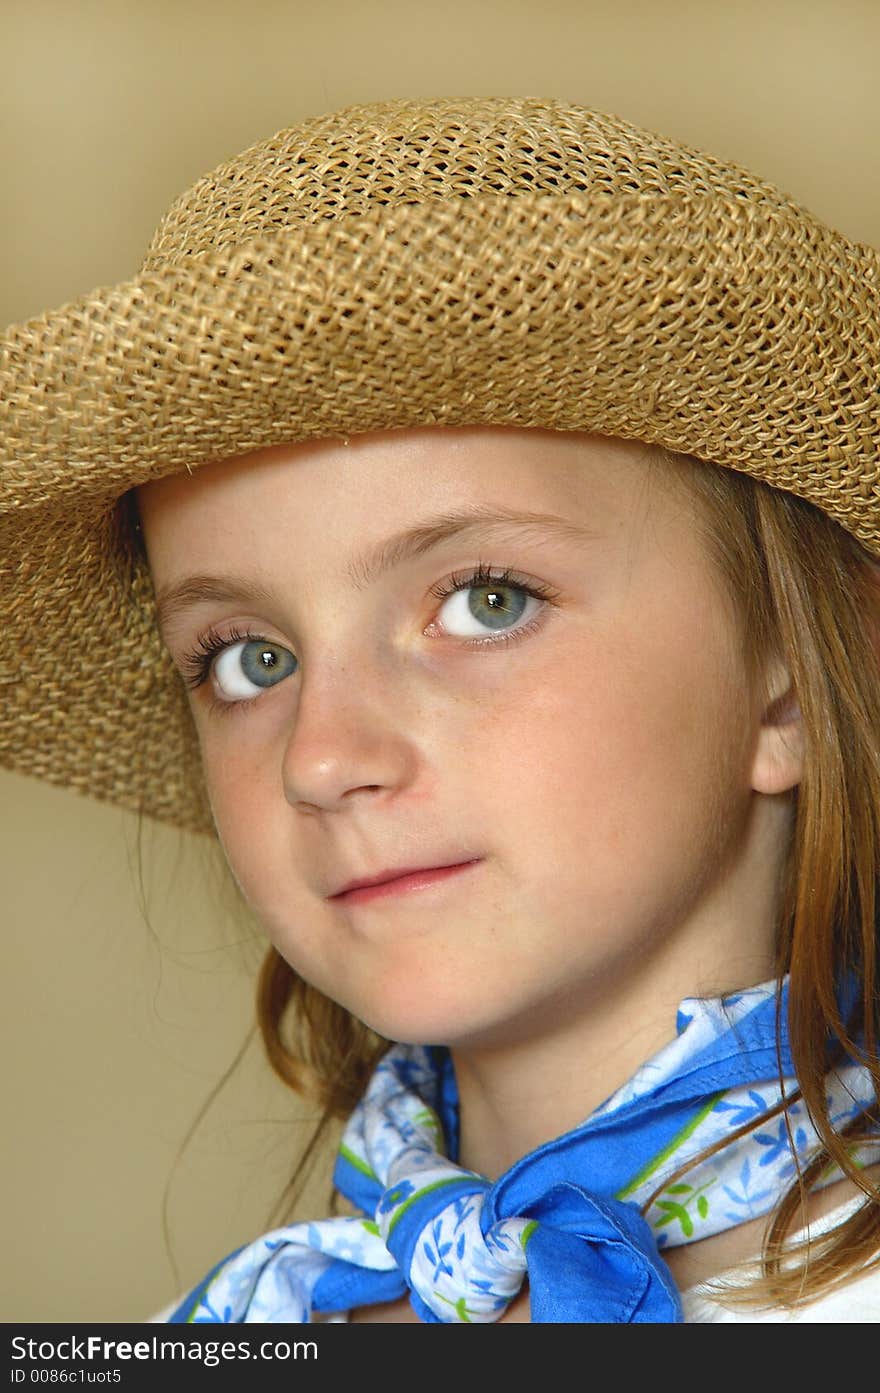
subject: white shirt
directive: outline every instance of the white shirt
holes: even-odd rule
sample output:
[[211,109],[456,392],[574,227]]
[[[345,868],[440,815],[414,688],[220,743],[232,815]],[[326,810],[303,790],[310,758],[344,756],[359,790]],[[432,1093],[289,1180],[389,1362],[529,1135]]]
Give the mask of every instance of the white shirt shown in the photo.
[[[880,1266],[875,1266],[856,1279],[817,1298],[804,1306],[788,1309],[777,1308],[763,1309],[725,1305],[723,1294],[718,1289],[719,1284],[744,1285],[759,1272],[758,1258],[750,1262],[726,1271],[710,1282],[697,1284],[681,1293],[685,1321],[692,1323],[723,1322],[808,1323],[880,1323]],[[810,1225],[810,1233],[815,1236],[836,1225],[859,1207],[862,1198],[857,1196]],[[802,1229],[794,1236],[803,1238],[806,1231]]]

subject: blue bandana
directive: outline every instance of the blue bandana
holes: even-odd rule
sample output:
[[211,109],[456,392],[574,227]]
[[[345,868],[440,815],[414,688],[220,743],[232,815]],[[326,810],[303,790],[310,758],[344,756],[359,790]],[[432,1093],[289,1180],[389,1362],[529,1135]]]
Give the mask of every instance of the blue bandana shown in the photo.
[[[334,1175],[335,1185],[364,1215],[281,1227],[228,1256],[183,1300],[170,1322],[309,1322],[319,1315],[397,1299],[408,1292],[417,1317],[426,1322],[485,1322],[499,1319],[528,1276],[532,1322],[677,1322],[683,1319],[679,1294],[663,1255],[665,1249],[712,1235],[770,1211],[790,1184],[796,1169],[820,1143],[803,1104],[794,1100],[783,1115],[772,1110],[797,1090],[786,1035],[787,983],[783,984],[778,1037],[775,981],[722,999],[686,999],[678,1010],[677,1035],[580,1126],[524,1156],[494,1182],[456,1165],[458,1100],[452,1063],[445,1049],[397,1045],[383,1057],[345,1131]],[[849,1063],[828,1075],[829,1112],[838,1128],[875,1099],[868,1070]],[[674,1182],[672,1173],[698,1153],[727,1137],[726,1145]],[[766,1121],[738,1140],[734,1131],[763,1117]],[[880,1157],[880,1141],[864,1151]]]

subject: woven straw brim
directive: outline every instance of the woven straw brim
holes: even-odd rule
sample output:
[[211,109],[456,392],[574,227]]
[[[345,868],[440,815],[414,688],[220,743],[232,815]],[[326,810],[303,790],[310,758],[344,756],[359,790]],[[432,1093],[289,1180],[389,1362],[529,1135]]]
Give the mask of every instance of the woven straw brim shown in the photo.
[[546,101],[496,99],[479,102],[394,103],[336,113],[264,142],[199,182],[164,219],[140,275],[8,331],[0,349],[2,416],[0,656],[0,759],[6,765],[196,830],[211,826],[184,689],[157,637],[151,581],[118,502],[127,489],[153,478],[267,445],[395,427],[488,423],[588,431],[644,440],[746,472],[817,504],[880,557],[880,255],[845,239],[754,176],[607,118]]

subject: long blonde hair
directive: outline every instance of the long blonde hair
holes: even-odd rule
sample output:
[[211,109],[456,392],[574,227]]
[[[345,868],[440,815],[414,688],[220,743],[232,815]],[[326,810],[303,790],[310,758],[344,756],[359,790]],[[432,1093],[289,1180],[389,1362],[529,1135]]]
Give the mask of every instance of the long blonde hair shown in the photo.
[[[880,1192],[868,1184],[852,1154],[859,1137],[880,1130],[878,1106],[839,1132],[829,1114],[824,1080],[833,1061],[848,1055],[870,1069],[876,1097],[880,1097],[877,890],[880,848],[880,590],[878,568],[854,537],[812,505],[737,472],[657,449],[653,462],[671,470],[670,479],[692,490],[705,541],[740,619],[744,658],[752,677],[764,670],[769,655],[782,655],[789,668],[803,717],[805,744],[803,779],[793,794],[793,832],[784,874],[776,947],[777,974],[789,974],[789,1033],[800,1094],[821,1139],[822,1149],[795,1178],[767,1227],[761,1277],[748,1288],[747,1300],[796,1305],[847,1279],[870,1260],[880,1261]],[[324,1112],[282,1201],[293,1204],[304,1169],[333,1120],[346,1117],[362,1095],[373,1067],[390,1044],[301,979],[272,947],[265,955],[258,982],[257,1018],[270,1065],[289,1087],[318,1101]],[[786,1246],[811,1190],[833,1164],[870,1196],[860,1209],[807,1248]],[[854,1003],[844,1019],[836,990],[844,974],[857,984]]]

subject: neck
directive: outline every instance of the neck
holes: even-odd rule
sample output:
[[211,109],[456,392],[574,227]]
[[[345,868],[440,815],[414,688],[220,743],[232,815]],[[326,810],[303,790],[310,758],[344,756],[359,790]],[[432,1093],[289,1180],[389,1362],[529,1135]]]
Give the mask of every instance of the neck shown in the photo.
[[525,1154],[578,1125],[674,1034],[677,1000],[658,1003],[651,1016],[627,1013],[627,1021],[616,1004],[613,1010],[593,1009],[585,1022],[571,1022],[538,1038],[521,1038],[513,1045],[451,1050],[459,1095],[460,1140],[459,1163],[494,1180]]
[[779,799],[759,799],[754,807],[746,850],[685,923],[666,933],[659,925],[641,943],[637,952],[574,993],[545,1002],[540,1018],[517,1022],[504,1037],[450,1044],[460,1100],[460,1164],[495,1180],[528,1152],[579,1125],[675,1035],[677,1007],[685,997],[717,996],[769,980],[775,975],[775,926],[777,910],[779,848],[789,831],[790,809]]
[[649,1009],[634,988],[628,1001],[595,999],[581,1015],[535,1037],[525,1036],[508,1045],[451,1049],[459,1097],[459,1164],[495,1180],[528,1152],[580,1125],[594,1110],[634,1075],[638,1068],[675,1037],[677,1009],[684,997],[716,996],[772,979],[773,963],[765,962],[760,969],[736,982],[710,988],[691,987],[671,992],[654,992]]

